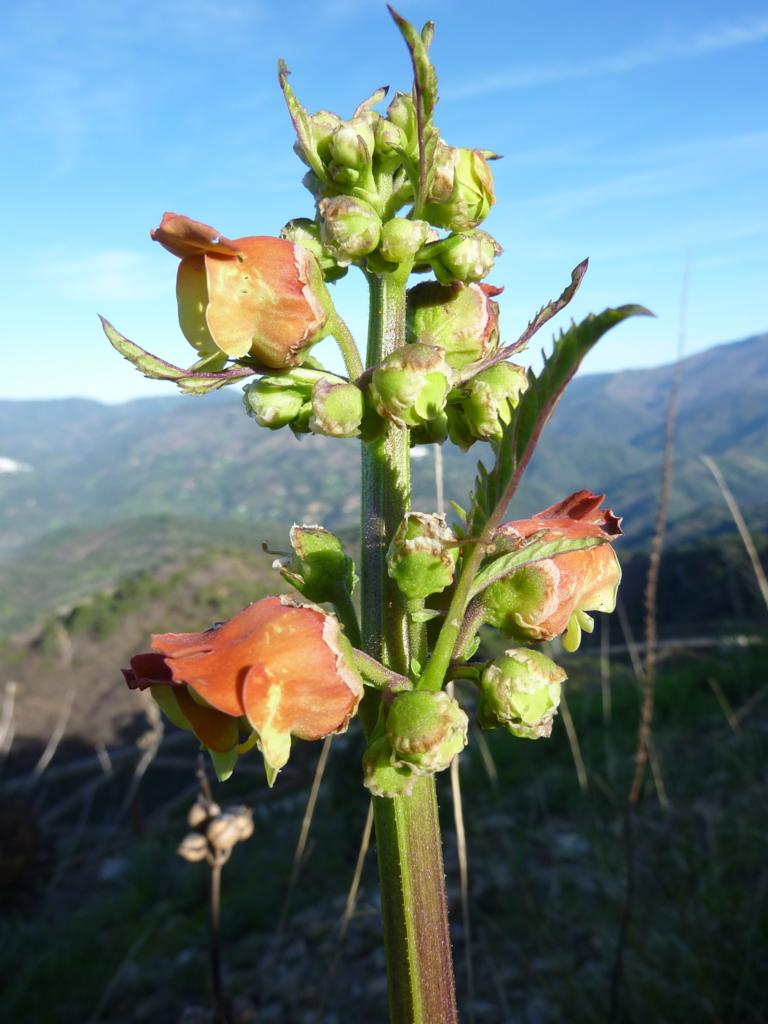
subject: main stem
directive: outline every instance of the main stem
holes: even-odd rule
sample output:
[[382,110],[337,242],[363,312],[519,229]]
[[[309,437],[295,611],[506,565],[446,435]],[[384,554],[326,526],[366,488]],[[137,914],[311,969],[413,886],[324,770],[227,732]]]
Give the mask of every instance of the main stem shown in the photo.
[[[411,797],[374,798],[374,807],[391,1024],[455,1024],[457,1017],[440,832],[434,775],[417,779]],[[406,604],[387,572],[386,546],[410,505],[410,461],[408,432],[391,425],[380,439],[363,447],[362,484],[362,629],[366,652],[401,674],[408,672],[409,648],[414,633],[409,631]],[[405,343],[405,280],[393,275],[369,276],[371,302],[367,367],[375,366],[388,354]],[[364,724],[372,728],[380,694],[370,693],[362,708]]]

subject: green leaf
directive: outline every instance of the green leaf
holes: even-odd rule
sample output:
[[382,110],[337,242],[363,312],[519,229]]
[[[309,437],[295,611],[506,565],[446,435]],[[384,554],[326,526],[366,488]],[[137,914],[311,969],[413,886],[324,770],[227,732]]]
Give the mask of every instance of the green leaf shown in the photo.
[[117,352],[130,362],[145,376],[151,379],[166,380],[174,382],[182,392],[190,394],[204,394],[253,375],[256,371],[249,367],[234,366],[217,372],[205,371],[195,371],[176,366],[148,352],[119,333],[109,321],[100,316],[103,329],[108,339]]
[[608,309],[597,315],[591,314],[579,324],[573,323],[567,331],[561,333],[538,376],[529,370],[528,385],[509,424],[505,427],[501,441],[494,445],[497,461],[490,472],[480,462],[474,490],[469,535],[476,537],[491,519],[494,530],[500,522],[526,468],[541,434],[563,392],[589,351],[607,331],[629,317],[639,315],[654,315],[638,304]]
[[395,11],[392,6],[386,5],[405,41],[410,54],[414,73],[413,94],[416,110],[418,130],[419,154],[418,178],[413,216],[418,220],[428,191],[428,177],[439,138],[439,134],[433,123],[433,112],[438,100],[437,77],[434,67],[429,59],[428,50],[434,36],[434,24],[427,21],[420,34],[414,26]]
[[470,600],[476,596],[489,586],[523,566],[568,552],[586,549],[597,546],[608,541],[609,537],[552,538],[548,531],[544,530],[533,536],[517,550],[499,556],[483,567],[474,578],[470,592]]
[[299,102],[288,82],[289,70],[284,60],[279,60],[278,65],[278,75],[279,81],[299,143],[312,170],[322,182],[327,181],[327,175],[314,143],[309,116],[306,110]]

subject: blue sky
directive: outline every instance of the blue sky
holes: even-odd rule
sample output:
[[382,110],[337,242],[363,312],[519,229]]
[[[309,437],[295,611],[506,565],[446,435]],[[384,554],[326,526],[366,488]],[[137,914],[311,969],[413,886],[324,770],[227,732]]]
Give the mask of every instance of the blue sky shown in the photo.
[[[228,1],[10,0],[0,41],[0,169],[7,240],[2,252],[1,397],[87,396],[108,401],[168,392],[169,385],[147,381],[114,354],[98,329],[98,311],[136,342],[175,361],[192,362],[175,319],[175,259],[148,239],[166,208],[206,221],[228,236],[276,233],[288,218],[312,214],[311,199],[299,183],[304,169],[292,152],[292,130],[276,85],[276,59],[286,58],[297,94],[310,109],[329,108],[348,115],[360,99],[383,83],[406,89],[411,79],[407,55],[382,3],[363,0]],[[763,2],[585,2],[429,3],[412,0],[399,8],[411,20],[437,19],[433,56],[440,78],[439,126],[448,143],[494,149],[506,157],[495,165],[498,203],[485,225],[506,248],[490,280],[507,286],[502,301],[502,333],[511,341],[543,301],[560,292],[575,264],[588,254],[592,267],[571,310],[574,316],[629,301],[644,302],[659,318],[621,326],[589,359],[588,371],[660,364],[674,358],[682,277],[691,256],[687,352],[768,330],[768,74],[768,6]],[[334,289],[337,304],[360,336],[364,333],[364,289],[349,277]]]

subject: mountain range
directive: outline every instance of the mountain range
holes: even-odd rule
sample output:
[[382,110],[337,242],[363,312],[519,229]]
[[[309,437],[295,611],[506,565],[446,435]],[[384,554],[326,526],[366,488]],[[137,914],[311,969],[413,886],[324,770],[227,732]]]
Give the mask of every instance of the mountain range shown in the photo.
[[[334,529],[354,529],[359,514],[357,441],[308,436],[297,441],[287,429],[270,433],[245,416],[236,392],[205,396],[148,398],[111,406],[88,400],[0,401],[0,564],[4,564],[5,594],[30,572],[42,578],[78,551],[77,564],[97,564],[103,577],[111,563],[129,563],[138,544],[140,567],[151,561],[155,524],[163,523],[161,546],[183,547],[184,529],[169,529],[168,520],[186,521],[196,538],[255,543],[295,521],[320,522]],[[629,547],[643,547],[651,536],[657,508],[666,410],[675,367],[671,366],[576,377],[557,408],[510,511],[510,518],[524,517],[581,487],[607,493],[609,504],[623,517]],[[682,361],[669,524],[669,540],[680,545],[732,529],[728,512],[715,481],[700,459],[705,452],[714,458],[751,525],[758,531],[768,525],[768,333],[713,348]],[[479,444],[465,454],[444,444],[446,496],[466,505],[479,457],[490,464],[490,449]],[[435,508],[432,448],[420,448],[413,463],[415,507],[425,510]],[[130,535],[135,545],[122,546]]]

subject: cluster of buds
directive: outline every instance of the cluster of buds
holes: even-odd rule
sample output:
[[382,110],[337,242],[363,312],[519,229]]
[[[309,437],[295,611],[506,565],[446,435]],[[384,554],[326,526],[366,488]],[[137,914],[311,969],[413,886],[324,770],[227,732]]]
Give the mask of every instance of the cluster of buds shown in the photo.
[[[313,251],[329,281],[337,277],[353,262],[377,273],[404,264],[431,265],[440,281],[478,281],[489,272],[500,249],[488,234],[475,230],[488,214],[495,200],[490,162],[495,153],[451,146],[438,138],[436,127],[420,122],[413,93],[397,92],[383,115],[373,108],[387,96],[387,87],[376,91],[346,120],[324,109],[310,115],[299,103],[288,82],[288,69],[281,63],[280,82],[298,136],[293,149],[309,168],[303,180],[316,203],[315,223],[294,221],[286,227],[287,237]],[[398,210],[410,202],[416,207],[409,217],[397,217]],[[440,240],[437,228],[450,232],[448,239]]]
[[264,375],[244,387],[244,403],[246,411],[259,425],[274,430],[288,425],[296,435],[312,432],[316,434],[345,438],[359,436],[365,409],[363,393],[357,385],[328,372],[307,365],[278,374]]
[[188,862],[206,861],[212,866],[221,865],[228,860],[235,845],[250,838],[254,831],[253,815],[251,810],[244,805],[226,807],[223,811],[217,803],[200,796],[190,809],[187,819],[191,831],[184,837],[177,849],[177,853]]

